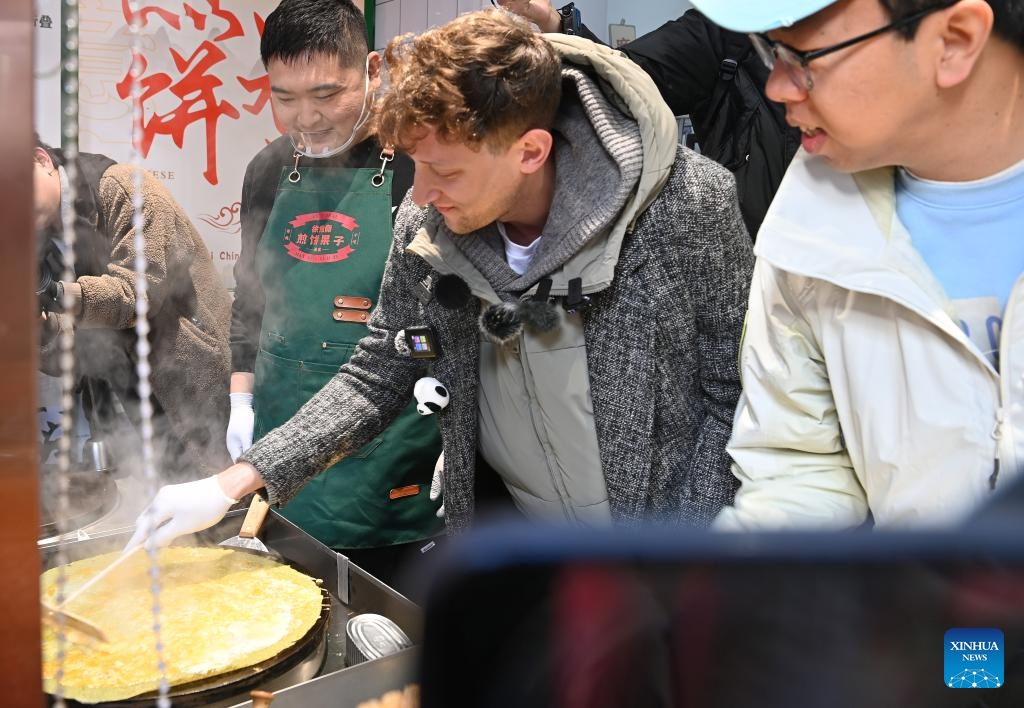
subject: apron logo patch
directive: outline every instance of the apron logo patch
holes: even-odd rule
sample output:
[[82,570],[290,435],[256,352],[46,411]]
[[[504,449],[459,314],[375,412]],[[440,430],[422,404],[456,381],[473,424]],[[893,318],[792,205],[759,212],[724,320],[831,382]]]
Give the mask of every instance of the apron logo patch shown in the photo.
[[345,260],[355,251],[359,241],[359,225],[353,217],[337,212],[324,211],[297,215],[289,224],[284,236],[285,250],[289,256],[308,263],[331,263]]

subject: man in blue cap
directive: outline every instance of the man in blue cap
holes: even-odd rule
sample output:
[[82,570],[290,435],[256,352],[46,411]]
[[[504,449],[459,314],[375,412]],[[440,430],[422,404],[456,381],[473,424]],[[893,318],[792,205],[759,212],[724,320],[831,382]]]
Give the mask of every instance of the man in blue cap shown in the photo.
[[1024,328],[1024,244],[1019,227],[1024,198],[1024,0],[790,0],[756,4],[735,0],[696,0],[693,4],[715,23],[748,33],[770,70],[767,97],[785,104],[788,122],[802,131],[802,146],[784,179],[760,231],[741,365],[744,386],[729,447],[742,486],[734,502],[715,520],[718,528],[849,527],[871,521],[880,526],[935,526],[960,521],[1015,475],[1024,456]]

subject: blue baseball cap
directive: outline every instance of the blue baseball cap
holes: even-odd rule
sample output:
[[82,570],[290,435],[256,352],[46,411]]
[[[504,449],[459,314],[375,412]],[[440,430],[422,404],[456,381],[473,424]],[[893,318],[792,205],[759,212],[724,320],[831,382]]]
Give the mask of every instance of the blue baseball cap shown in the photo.
[[727,29],[739,32],[765,32],[782,27],[787,27],[821,10],[838,0],[758,0],[754,2],[747,0],[691,0],[691,4],[713,22]]

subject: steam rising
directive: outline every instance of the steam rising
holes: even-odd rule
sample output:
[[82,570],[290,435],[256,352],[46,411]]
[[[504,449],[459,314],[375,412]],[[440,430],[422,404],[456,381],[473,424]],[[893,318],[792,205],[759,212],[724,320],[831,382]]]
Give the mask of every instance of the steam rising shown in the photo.
[[[224,441],[228,412],[230,296],[212,264],[210,254],[194,226],[159,181],[147,174],[142,183],[146,267],[150,311],[151,379],[153,387],[154,463],[162,484],[198,479],[224,468],[229,462]],[[74,325],[75,420],[72,471],[141,478],[140,403],[136,370],[134,258],[132,215],[131,167],[106,163],[100,156],[81,154],[75,201],[75,272],[84,294],[84,310]],[[69,327],[70,317],[52,312],[57,326],[44,326],[40,346],[40,378],[41,489],[45,495],[53,494],[48,477],[57,474],[52,464],[54,443],[66,432],[59,429],[61,398],[53,396],[52,376],[59,375],[55,329]],[[114,469],[108,473],[89,470],[90,460],[81,451],[86,439],[103,441]],[[40,242],[64,243],[58,219],[39,234]],[[78,491],[86,495],[94,489],[85,484]],[[148,498],[131,501],[141,506]]]

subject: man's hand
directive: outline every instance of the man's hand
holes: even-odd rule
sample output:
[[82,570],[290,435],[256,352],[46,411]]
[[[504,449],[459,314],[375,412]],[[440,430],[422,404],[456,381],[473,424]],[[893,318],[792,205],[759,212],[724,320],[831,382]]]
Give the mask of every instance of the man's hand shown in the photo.
[[134,533],[124,550],[129,551],[146,541],[152,524],[154,541],[158,547],[167,546],[180,536],[206,529],[221,520],[229,509],[238,500],[228,496],[216,475],[196,481],[162,487],[150,505],[137,519]]
[[60,324],[59,315],[54,312],[48,312],[44,310],[40,314],[41,340],[43,343],[50,342],[59,334],[60,328]]
[[496,5],[525,18],[534,23],[544,32],[559,32],[561,27],[561,19],[549,0],[492,0]]
[[233,462],[237,461],[238,457],[251,447],[253,441],[254,425],[253,393],[240,393],[230,393],[231,409],[226,435],[226,446]]
[[[442,452],[435,465],[429,495],[430,501],[435,501],[442,496],[443,488],[444,453]],[[436,513],[437,518],[444,518],[445,512],[443,502]]]

